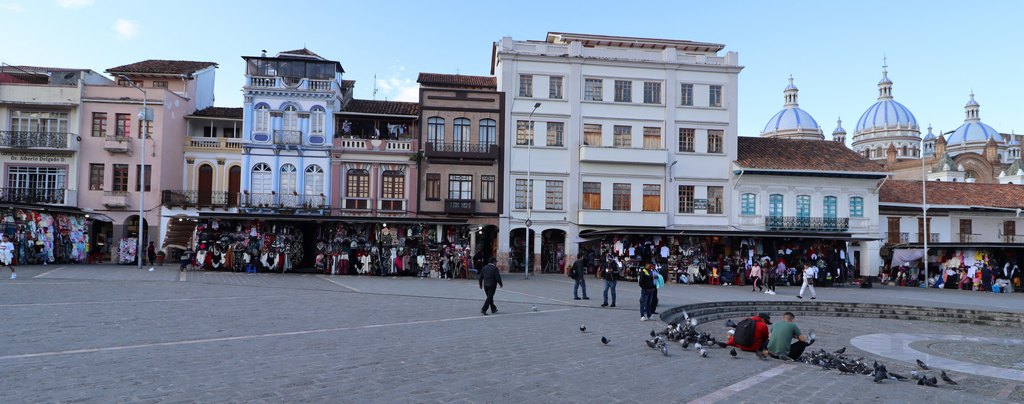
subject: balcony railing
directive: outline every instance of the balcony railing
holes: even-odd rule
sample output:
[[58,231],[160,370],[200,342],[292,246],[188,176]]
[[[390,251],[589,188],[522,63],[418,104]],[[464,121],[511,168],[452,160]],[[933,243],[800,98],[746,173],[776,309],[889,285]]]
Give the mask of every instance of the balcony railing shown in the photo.
[[399,212],[405,213],[405,207],[406,199],[381,198],[379,201],[379,210],[392,213]]
[[242,149],[242,139],[236,138],[224,138],[202,137],[186,137],[186,146],[193,148],[206,149]]
[[445,199],[444,209],[445,213],[458,214],[471,214],[475,212],[475,200],[469,199]]
[[129,194],[125,191],[105,191],[103,198],[103,205],[110,208],[123,208],[128,207],[128,198]]
[[343,209],[350,210],[371,210],[371,202],[370,198],[344,198],[343,203]]
[[849,227],[849,219],[844,217],[805,217],[783,216],[768,216],[765,220],[765,224],[766,230],[775,231],[824,231],[828,232],[837,231],[846,231]]
[[183,190],[164,190],[162,193],[162,201],[164,205],[171,207],[179,206],[182,207],[197,207],[201,208],[206,207],[210,208],[225,207],[237,207],[240,201],[238,192],[213,191]]
[[64,132],[14,131],[0,131],[0,147],[9,148],[37,148],[60,149],[69,149],[69,138],[75,135]]
[[929,236],[929,242],[934,243],[935,243],[939,242],[940,238],[940,234],[938,233],[930,233]]
[[906,232],[894,233],[890,232],[887,233],[885,238],[886,244],[904,244],[909,243],[910,237],[910,233]]
[[[240,197],[241,206],[252,208],[285,209],[300,210],[315,210],[330,209],[326,196],[322,195],[302,194],[250,193],[243,193]],[[228,194],[228,206],[231,206],[231,194]]]
[[429,157],[466,158],[473,158],[496,159],[499,153],[498,146],[493,144],[477,144],[465,142],[448,142],[442,143],[426,142],[425,154]]
[[274,140],[275,144],[284,145],[302,145],[302,132],[298,130],[274,130]]
[[250,87],[267,88],[273,88],[277,87],[277,77],[267,77],[253,76],[251,78]]
[[1004,243],[1024,243],[1024,235],[1001,235],[1001,238]]
[[310,79],[307,80],[308,86],[308,90],[315,91],[331,91],[332,89],[331,81],[327,80],[316,80]]
[[957,237],[960,243],[967,243],[979,241],[980,234],[966,233],[957,233]]
[[0,201],[7,203],[32,204],[52,204],[59,205],[65,203],[66,189],[16,188],[0,188]]
[[106,136],[104,144],[104,149],[112,153],[127,153],[131,151],[131,146],[132,138],[127,136]]

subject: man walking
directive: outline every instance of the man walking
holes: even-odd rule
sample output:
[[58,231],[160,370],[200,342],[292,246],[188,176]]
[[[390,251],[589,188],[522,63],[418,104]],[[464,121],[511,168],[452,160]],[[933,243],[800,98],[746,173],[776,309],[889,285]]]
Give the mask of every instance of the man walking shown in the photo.
[[581,286],[583,290],[583,300],[589,300],[586,289],[585,281],[585,277],[589,260],[585,258],[579,258],[574,263],[570,271],[570,277],[575,280],[574,287],[574,300],[581,300],[578,293]]
[[479,281],[479,287],[485,291],[486,299],[482,307],[481,311],[483,315],[487,315],[488,307],[492,313],[496,313],[497,309],[493,301],[493,297],[497,287],[503,287],[499,271],[496,265],[497,259],[491,256],[488,263],[480,270]]
[[797,297],[802,299],[805,289],[809,288],[811,293],[811,298],[812,300],[816,299],[816,293],[814,287],[815,279],[817,276],[818,269],[816,266],[812,266],[805,262],[802,276],[803,280],[801,288],[799,293]]
[[612,298],[610,307],[616,307],[616,293],[617,277],[620,272],[619,262],[609,257],[606,261],[603,272],[604,285],[605,285],[603,294],[604,300],[602,307],[608,307],[608,292],[611,291],[611,296]]

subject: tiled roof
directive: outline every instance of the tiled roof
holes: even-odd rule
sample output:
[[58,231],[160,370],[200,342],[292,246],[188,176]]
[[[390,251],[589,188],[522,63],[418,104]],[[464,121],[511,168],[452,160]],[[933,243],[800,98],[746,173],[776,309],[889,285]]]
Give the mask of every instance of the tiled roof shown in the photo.
[[355,86],[356,81],[354,80],[342,80],[342,87],[345,88],[350,88]]
[[198,117],[224,118],[231,119],[237,119],[241,120],[243,117],[243,108],[237,107],[208,107],[201,110],[198,110],[189,116]]
[[190,74],[217,64],[212,62],[193,61],[163,60],[150,59],[143,61],[121,66],[111,68],[106,70],[107,73],[114,73],[169,74]]
[[365,114],[394,115],[418,115],[419,111],[419,104],[411,102],[383,101],[369,100],[353,99],[343,108],[342,113]]
[[294,50],[289,51],[279,52],[278,57],[284,54],[293,55],[308,56],[323,59],[321,56],[313,52],[306,48]]
[[453,74],[425,73],[420,73],[417,82],[421,84],[426,85],[449,87],[471,87],[496,88],[496,78],[492,76],[474,76]]
[[[1017,184],[994,184],[938,181],[927,181],[927,204],[932,205],[954,205],[1007,208],[1024,208],[1024,186]],[[921,204],[921,181],[889,180],[882,185],[879,194],[879,203],[896,203]]]
[[743,168],[756,169],[801,170],[811,170],[841,172],[885,172],[883,167],[846,147],[843,143],[820,140],[804,140],[750,137],[740,136],[738,140],[738,153],[736,164]]
[[13,84],[28,84],[29,82],[11,74],[0,72],[0,83]]

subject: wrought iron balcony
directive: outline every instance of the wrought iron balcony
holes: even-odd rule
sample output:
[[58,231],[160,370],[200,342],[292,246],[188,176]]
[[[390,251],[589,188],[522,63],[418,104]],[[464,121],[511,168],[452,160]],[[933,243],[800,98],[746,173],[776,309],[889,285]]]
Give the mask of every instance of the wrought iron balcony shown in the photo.
[[846,231],[849,227],[849,219],[836,217],[805,217],[783,216],[769,216],[765,218],[766,230],[775,231],[818,231],[829,232]]
[[893,233],[895,232],[886,233],[885,239],[887,244],[904,244],[909,242],[910,238],[909,233],[905,232]]
[[64,132],[50,132],[28,131],[0,131],[0,147],[5,148],[15,148],[19,149],[32,148],[59,149],[70,149],[69,139],[75,135]]
[[58,205],[65,204],[66,189],[57,189],[23,188],[0,188],[0,201],[7,203],[32,204],[51,204]]
[[968,243],[972,242],[979,241],[980,234],[965,233],[958,233],[957,237],[958,237],[959,242],[964,243]]
[[298,130],[274,130],[274,143],[280,145],[302,145],[302,132]]
[[473,214],[475,211],[475,200],[469,199],[445,199],[444,212],[452,214]]
[[164,190],[162,193],[162,201],[164,205],[171,207],[179,206],[183,207],[216,208],[237,207],[239,204],[239,193],[235,192],[213,191],[183,190]]
[[241,202],[243,206],[251,208],[273,208],[277,206],[276,197],[276,193],[243,193]]
[[131,146],[132,138],[127,136],[106,136],[104,144],[104,149],[112,153],[127,153],[131,152]]
[[[322,210],[330,208],[329,204],[325,195],[301,194],[253,193],[243,193],[241,196],[241,206],[249,208],[283,209],[292,210]],[[231,200],[231,193],[228,196],[229,207]]]
[[105,191],[103,198],[103,205],[109,208],[125,208],[129,206],[128,201],[129,194],[125,191]]
[[489,159],[497,159],[499,155],[499,150],[497,145],[493,144],[480,144],[465,142],[445,142],[441,143],[427,142],[425,152],[426,157],[445,158],[453,158],[462,159],[466,158]]

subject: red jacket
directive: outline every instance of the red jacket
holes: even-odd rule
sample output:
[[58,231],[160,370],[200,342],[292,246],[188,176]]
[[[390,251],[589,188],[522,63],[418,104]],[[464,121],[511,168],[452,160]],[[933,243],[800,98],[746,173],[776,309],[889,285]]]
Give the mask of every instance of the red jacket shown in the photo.
[[755,331],[753,344],[749,346],[740,345],[735,343],[731,334],[729,337],[727,345],[737,347],[745,351],[754,351],[765,348],[769,337],[769,328],[760,316],[754,316],[749,319],[755,322]]

